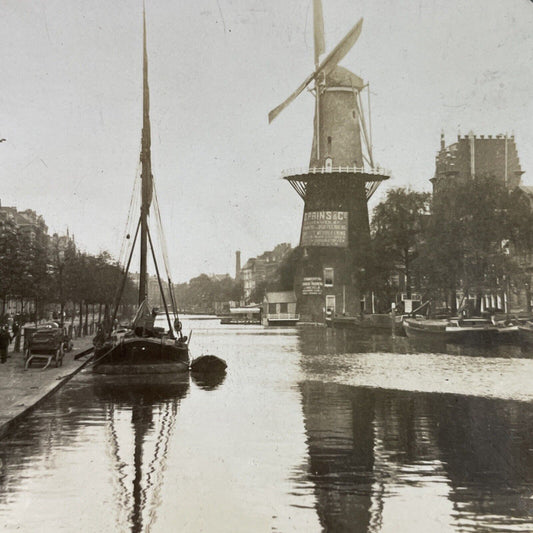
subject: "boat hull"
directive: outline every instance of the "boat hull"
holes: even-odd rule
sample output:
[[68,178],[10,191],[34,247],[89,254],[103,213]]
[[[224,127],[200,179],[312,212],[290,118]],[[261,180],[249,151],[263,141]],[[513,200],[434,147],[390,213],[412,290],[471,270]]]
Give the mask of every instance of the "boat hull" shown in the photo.
[[95,350],[95,363],[92,368],[95,373],[106,374],[129,374],[133,375],[146,374],[172,374],[188,372],[189,368],[189,356],[187,344],[178,344],[173,340],[162,338],[146,338],[135,337],[123,339],[113,345],[105,344]]
[[299,319],[272,319],[268,318],[267,321],[268,326],[295,326],[299,323]]
[[533,328],[531,327],[519,325],[518,327],[517,325],[518,333],[518,337],[520,342],[526,344],[532,344],[533,346]]
[[403,323],[406,335],[410,338],[436,341],[440,342],[464,344],[490,344],[495,343],[498,339],[498,328],[490,326],[482,327],[458,327],[450,326],[447,321],[421,321],[405,319]]

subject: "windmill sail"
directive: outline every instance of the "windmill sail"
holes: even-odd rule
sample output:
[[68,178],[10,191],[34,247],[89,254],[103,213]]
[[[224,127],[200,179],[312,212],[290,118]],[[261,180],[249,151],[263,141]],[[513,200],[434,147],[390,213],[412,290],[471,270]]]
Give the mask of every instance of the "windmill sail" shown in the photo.
[[321,0],[314,0],[313,6],[314,18],[314,44],[315,62],[315,66],[318,66],[320,57],[325,51],[325,47],[324,26],[322,5]]
[[316,71],[315,76],[324,71],[326,75],[334,69],[337,65],[346,55],[353,46],[361,34],[363,22],[363,17],[357,23],[346,35],[328,55],[320,64]]
[[315,77],[315,72],[314,72],[304,80],[304,81],[285,101],[274,109],[269,113],[269,123],[273,121],[290,103],[292,103],[306,87]]
[[325,75],[329,74],[345,56],[353,46],[361,34],[362,29],[363,19],[361,18],[358,22],[318,66],[314,72],[308,76],[296,90],[281,104],[274,109],[269,114],[269,122],[272,122],[288,105],[294,101],[313,79],[315,79],[322,73]]

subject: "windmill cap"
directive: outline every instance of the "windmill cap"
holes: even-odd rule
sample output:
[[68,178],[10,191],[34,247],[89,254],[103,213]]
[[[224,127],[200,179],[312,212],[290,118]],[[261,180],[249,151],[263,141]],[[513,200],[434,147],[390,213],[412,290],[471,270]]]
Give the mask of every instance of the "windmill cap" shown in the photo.
[[340,66],[336,66],[326,77],[326,82],[327,86],[336,86],[352,88],[352,87],[358,90],[362,90],[365,84],[363,80],[358,76],[345,68]]

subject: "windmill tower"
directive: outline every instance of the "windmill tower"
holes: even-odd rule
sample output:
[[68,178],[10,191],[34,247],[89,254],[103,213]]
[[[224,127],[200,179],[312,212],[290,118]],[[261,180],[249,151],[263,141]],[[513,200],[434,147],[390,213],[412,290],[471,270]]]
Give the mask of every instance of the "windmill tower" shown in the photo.
[[361,33],[363,20],[359,21],[324,59],[319,60],[325,49],[321,0],[314,0],[314,35],[315,69],[285,101],[269,113],[270,123],[313,81],[312,92],[315,98],[314,134],[309,167],[304,169],[292,169],[283,175],[305,202],[300,240],[302,255],[296,272],[295,285],[300,315],[303,320],[322,321],[325,313],[354,316],[361,311],[361,292],[360,283],[370,242],[367,202],[382,181],[390,178],[390,173],[374,164],[370,134],[365,115],[361,93],[369,87],[361,78],[338,64],[354,45]]

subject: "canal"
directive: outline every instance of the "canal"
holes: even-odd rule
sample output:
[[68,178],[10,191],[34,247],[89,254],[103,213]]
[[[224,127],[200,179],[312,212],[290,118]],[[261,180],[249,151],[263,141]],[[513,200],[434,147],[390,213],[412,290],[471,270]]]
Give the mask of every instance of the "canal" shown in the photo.
[[124,382],[113,386],[84,370],[19,424],[17,429],[0,442],[0,531],[37,532],[290,532],[474,532],[533,531],[533,353],[513,345],[487,349],[470,347],[417,345],[402,337],[323,328],[263,328],[259,326],[222,326],[213,320],[184,320],[185,328],[193,327],[193,354],[212,353],[227,359],[229,371],[223,380],[205,382],[191,378],[182,382],[141,387]]

